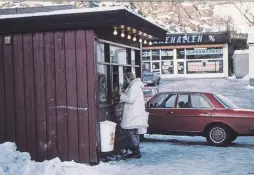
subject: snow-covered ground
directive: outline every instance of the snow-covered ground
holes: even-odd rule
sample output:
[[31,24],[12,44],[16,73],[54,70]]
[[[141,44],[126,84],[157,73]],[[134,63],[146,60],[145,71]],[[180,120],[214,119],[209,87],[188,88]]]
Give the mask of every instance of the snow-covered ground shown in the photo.
[[[200,137],[187,137],[151,135],[146,135],[147,140],[141,144],[141,150],[143,155],[140,160],[133,160],[105,163],[101,163],[96,166],[91,166],[83,164],[79,164],[72,162],[61,162],[58,158],[40,163],[31,161],[29,154],[17,152],[15,146],[11,143],[0,144],[0,175],[84,175],[120,175],[132,175],[136,174],[143,175],[159,175],[163,174],[178,175],[247,175],[254,174],[254,137],[240,137],[233,144],[228,147],[224,148],[208,146],[204,138]],[[207,79],[167,80],[161,82],[160,91],[178,90],[209,91],[218,92],[226,96],[234,102],[240,107],[254,109],[254,89],[250,89],[246,88],[249,82],[245,80],[237,80],[233,78],[226,79]]]

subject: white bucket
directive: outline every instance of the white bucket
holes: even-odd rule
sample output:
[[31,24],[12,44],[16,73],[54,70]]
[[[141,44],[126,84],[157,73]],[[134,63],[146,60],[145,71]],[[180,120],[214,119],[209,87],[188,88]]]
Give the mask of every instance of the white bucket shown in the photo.
[[113,151],[114,147],[115,134],[116,124],[116,123],[109,121],[102,121],[104,122],[100,122],[100,130],[101,146],[101,152],[106,152]]

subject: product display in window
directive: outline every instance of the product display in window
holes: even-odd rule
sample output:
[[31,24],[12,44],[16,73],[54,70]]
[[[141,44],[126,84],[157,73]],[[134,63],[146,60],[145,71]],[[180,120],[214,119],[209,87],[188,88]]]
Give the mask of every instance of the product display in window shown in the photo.
[[211,60],[209,61],[203,61],[187,62],[187,73],[223,73],[223,63],[222,59],[221,61],[215,61]]
[[178,62],[178,74],[184,74],[184,62]]
[[149,62],[143,62],[142,66],[142,70],[149,70],[150,72],[151,68],[151,63]]
[[160,63],[158,62],[153,62],[152,64],[152,68],[155,69],[160,69]]
[[[107,79],[106,74],[100,73],[99,71],[98,73],[98,79],[99,83],[98,81],[99,89],[99,103],[106,103],[107,101],[108,95],[107,97],[108,92],[107,85]],[[98,68],[100,68],[100,67],[102,68],[107,66],[99,65]],[[106,73],[106,71],[104,72]]]
[[162,61],[162,74],[174,74],[174,67],[173,63],[175,62],[172,61]]

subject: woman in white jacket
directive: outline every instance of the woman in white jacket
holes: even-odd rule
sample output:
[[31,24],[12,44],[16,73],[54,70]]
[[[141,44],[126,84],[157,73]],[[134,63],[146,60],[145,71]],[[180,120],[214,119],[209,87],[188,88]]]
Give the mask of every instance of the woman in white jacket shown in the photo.
[[121,127],[125,130],[128,136],[130,141],[130,145],[128,145],[128,147],[132,152],[133,153],[126,156],[124,157],[127,158],[139,158],[141,157],[139,145],[139,137],[138,128],[144,128],[148,127],[145,109],[145,103],[143,93],[144,84],[142,83],[140,78],[136,78],[134,74],[132,73],[127,73],[125,78],[129,84],[129,85],[125,92],[124,93],[120,92],[120,100],[121,102],[125,102],[122,119],[121,123]]

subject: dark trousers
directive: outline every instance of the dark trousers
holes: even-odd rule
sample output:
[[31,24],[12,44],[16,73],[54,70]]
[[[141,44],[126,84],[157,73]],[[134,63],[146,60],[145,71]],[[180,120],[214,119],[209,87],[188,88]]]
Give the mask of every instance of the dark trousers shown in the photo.
[[119,129],[117,133],[116,134],[117,138],[116,136],[115,144],[116,152],[117,150],[126,149],[130,149],[132,151],[139,151],[139,146],[140,142],[139,138],[138,129]]
[[139,148],[139,144],[140,144],[139,138],[138,129],[126,129],[126,131],[128,135],[130,142],[130,147],[128,148],[132,149]]

